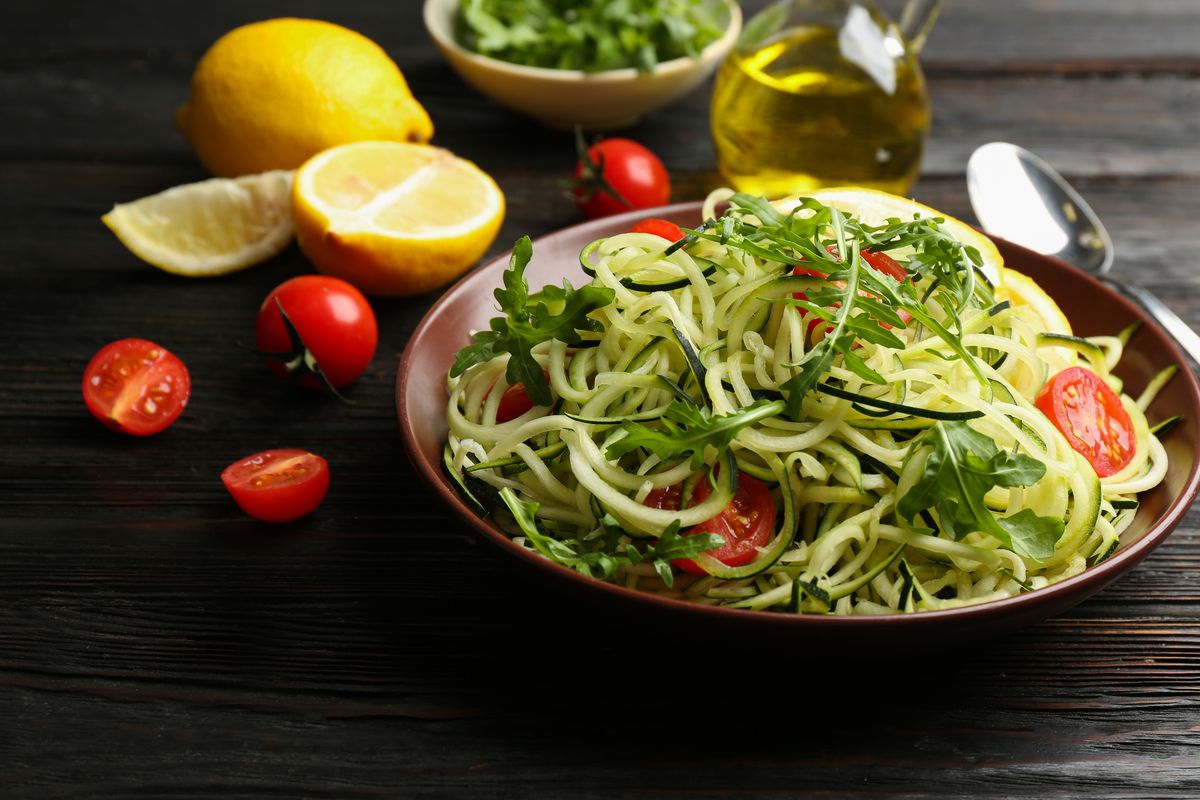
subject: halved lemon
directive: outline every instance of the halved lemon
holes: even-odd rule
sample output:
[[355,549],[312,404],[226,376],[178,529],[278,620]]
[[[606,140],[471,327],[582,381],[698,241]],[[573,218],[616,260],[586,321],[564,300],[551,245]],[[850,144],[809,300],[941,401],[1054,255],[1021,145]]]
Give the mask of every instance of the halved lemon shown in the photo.
[[[1037,330],[1052,333],[1074,335],[1068,318],[1056,303],[1034,279],[1013,269],[1005,269],[1005,284],[996,293],[997,300],[1007,300],[1015,306],[1023,306],[1033,311],[1041,321]],[[1074,365],[1078,360],[1078,354],[1069,348],[1046,346],[1040,346],[1037,351],[1049,365],[1052,374]]]
[[440,287],[465,271],[483,255],[494,240],[505,215],[505,198],[493,179],[470,162],[437,147],[396,142],[372,141],[348,144],[326,150],[306,162],[297,173],[293,193],[293,211],[300,247],[320,271],[345,279],[368,294],[400,296],[418,294]]
[[[964,245],[975,247],[982,259],[981,270],[996,287],[1002,286],[1004,278],[1004,263],[1001,255],[992,241],[986,236],[965,223],[929,207],[903,197],[876,190],[857,187],[836,187],[814,191],[809,195],[823,204],[837,208],[870,225],[879,225],[891,217],[907,221],[915,216],[944,218],[943,230]],[[789,200],[780,200],[775,204],[790,209]]]
[[1037,313],[1043,324],[1043,328],[1047,332],[1071,335],[1072,329],[1069,320],[1058,305],[1041,287],[1034,279],[1013,269],[1006,269],[1004,285],[996,291],[997,300],[1008,300],[1015,306],[1027,306]]
[[183,185],[125,204],[117,204],[102,220],[130,251],[146,262],[171,273],[191,277],[207,277],[227,274],[251,266],[273,256],[285,248],[294,234],[289,199],[293,172],[284,169],[232,179],[214,179]]

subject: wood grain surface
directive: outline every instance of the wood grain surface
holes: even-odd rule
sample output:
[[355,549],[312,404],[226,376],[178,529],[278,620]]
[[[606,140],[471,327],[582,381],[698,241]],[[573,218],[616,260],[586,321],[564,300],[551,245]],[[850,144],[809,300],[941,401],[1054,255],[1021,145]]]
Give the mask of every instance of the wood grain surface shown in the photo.
[[[0,797],[134,797],[1040,797],[1200,797],[1200,517],[1195,509],[1165,544],[1124,579],[1073,612],[1003,640],[934,652],[881,652],[835,669],[827,652],[796,656],[687,640],[580,609],[547,587],[534,586],[453,523],[415,480],[396,430],[393,387],[398,354],[433,297],[376,302],[382,336],[375,363],[350,391],[353,406],[289,391],[246,352],[258,303],[277,282],[310,269],[295,247],[257,269],[215,281],[181,281],[140,264],[98,221],[111,205],[205,176],[171,122],[197,57],[222,32],[245,21],[283,15],[331,18],[376,38],[400,64],[437,125],[436,140],[494,173],[508,197],[509,215],[494,249],[577,222],[561,184],[573,161],[571,137],[542,130],[474,95],[440,59],[419,22],[419,2],[280,0],[183,4],[125,0],[104,3],[16,2],[0,27],[0,333]],[[947,4],[925,54],[936,124],[916,198],[969,219],[962,169],[973,147],[998,138],[1026,144],[1063,169],[1110,225],[1118,248],[1117,272],[1151,287],[1195,326],[1200,318],[1200,6],[1193,0],[963,0]],[[108,433],[87,416],[78,393],[82,366],[104,342],[134,334],[164,342],[188,363],[195,388],[185,416],[164,435],[136,442]],[[334,485],[316,516],[270,529],[241,516],[216,477],[236,457],[273,446],[304,446],[330,459]],[[675,178],[675,200],[699,199],[716,181],[707,130],[708,86],[629,132],[663,155]]]

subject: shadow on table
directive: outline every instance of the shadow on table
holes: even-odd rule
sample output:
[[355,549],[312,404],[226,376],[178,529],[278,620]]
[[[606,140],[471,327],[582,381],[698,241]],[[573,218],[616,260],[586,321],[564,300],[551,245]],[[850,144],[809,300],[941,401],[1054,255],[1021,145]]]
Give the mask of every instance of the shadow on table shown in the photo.
[[[1015,637],[968,645],[950,642],[941,650],[894,648],[840,653],[795,642],[737,641],[699,634],[695,628],[654,627],[637,620],[607,618],[568,594],[543,585],[505,587],[496,582],[494,602],[436,609],[437,625],[421,628],[396,623],[388,636],[405,655],[396,668],[410,672],[416,682],[450,693],[461,707],[483,708],[484,715],[533,718],[586,736],[601,735],[611,726],[648,725],[695,715],[703,719],[753,722],[760,732],[789,729],[789,739],[818,738],[831,732],[826,720],[840,719],[839,729],[866,719],[900,720],[936,707],[951,712],[962,706],[982,707],[1002,682],[1002,663],[1011,666]],[[410,604],[398,609],[383,601],[372,610],[398,623],[422,612]]]

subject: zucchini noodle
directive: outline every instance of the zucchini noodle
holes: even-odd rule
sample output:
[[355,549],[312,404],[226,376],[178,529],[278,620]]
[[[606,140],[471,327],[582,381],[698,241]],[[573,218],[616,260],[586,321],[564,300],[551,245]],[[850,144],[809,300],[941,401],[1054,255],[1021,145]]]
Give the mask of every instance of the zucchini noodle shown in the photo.
[[[612,290],[612,302],[589,313],[596,324],[574,345],[553,338],[533,346],[529,354],[545,372],[554,402],[501,421],[509,352],[472,365],[448,381],[446,466],[462,490],[522,546],[597,578],[694,603],[795,613],[878,614],[949,608],[1017,595],[1060,581],[1111,555],[1137,510],[1136,494],[1156,486],[1166,474],[1167,456],[1145,417],[1146,408],[1169,375],[1154,380],[1140,399],[1120,396],[1133,424],[1136,446],[1132,461],[1103,480],[1033,402],[1062,361],[1087,366],[1119,393],[1122,385],[1110,372],[1120,359],[1127,335],[1077,339],[1065,331],[1048,331],[1033,308],[996,301],[991,286],[963,254],[954,281],[930,272],[916,246],[882,247],[911,273],[921,306],[877,341],[858,335],[854,313],[846,313],[854,343],[836,351],[804,396],[795,396],[796,376],[835,323],[839,304],[807,309],[801,300],[834,281],[792,272],[807,251],[757,237],[730,238],[733,222],[752,232],[763,222],[750,208],[737,206],[718,219],[716,209],[731,193],[711,195],[703,210],[708,223],[676,247],[647,232],[617,234],[589,245],[580,257],[594,285]],[[1063,523],[1053,551],[1034,557],[982,529],[951,531],[933,506],[910,519],[900,512],[928,469],[935,426],[963,423],[1002,451],[1034,459],[1045,468],[1034,481],[988,487],[985,507],[1003,523],[1026,510]],[[660,541],[711,520],[732,502],[739,473],[766,484],[775,508],[775,528],[750,562],[731,566],[702,551],[689,558],[699,569],[680,571],[642,557]],[[720,420],[753,412],[760,416],[719,445],[688,455],[659,456],[642,447],[619,452],[632,424],[670,431],[669,410],[681,397]],[[858,252],[867,245],[826,226],[814,241],[834,252]],[[649,501],[672,489],[683,493],[677,509]],[[821,211],[814,201],[792,214],[798,219]],[[890,333],[904,346],[884,343]]]

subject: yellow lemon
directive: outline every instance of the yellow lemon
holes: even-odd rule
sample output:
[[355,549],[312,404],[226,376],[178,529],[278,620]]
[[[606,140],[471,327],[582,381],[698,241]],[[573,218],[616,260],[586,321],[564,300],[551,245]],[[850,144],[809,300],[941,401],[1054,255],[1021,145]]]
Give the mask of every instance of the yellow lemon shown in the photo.
[[184,185],[126,204],[118,204],[101,219],[133,253],[143,260],[168,272],[191,277],[207,277],[227,274],[260,262],[280,252],[291,240],[293,232],[289,198],[292,180],[291,171],[275,171],[232,179],[215,179]]
[[473,265],[494,241],[504,217],[505,199],[497,184],[477,166],[441,148],[393,142],[361,142],[333,148],[315,156],[298,170],[293,188],[293,213],[299,246],[320,271],[346,279],[368,294],[398,296],[419,294],[443,285]]
[[1008,300],[1015,306],[1029,306],[1041,320],[1045,332],[1072,335],[1072,330],[1069,320],[1058,305],[1041,287],[1034,279],[1013,269],[1006,269],[1004,286],[997,291],[996,296],[998,300]]
[[[976,248],[982,259],[982,271],[997,288],[1004,280],[1004,264],[1002,256],[989,238],[965,223],[917,202],[881,191],[857,187],[835,187],[811,192],[811,196],[823,204],[837,208],[870,225],[878,225],[893,217],[906,221],[918,217],[940,217],[945,219],[942,229],[961,243]],[[789,208],[787,199],[776,203],[782,207]]]
[[316,20],[281,18],[245,25],[223,35],[202,57],[192,78],[190,100],[176,113],[176,125],[192,145],[202,164],[216,176],[233,176],[279,169],[294,169],[320,151],[344,143],[365,140],[428,142],[434,130],[429,116],[412,95],[401,71],[380,47],[362,35],[335,24]]

